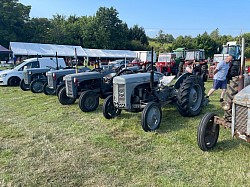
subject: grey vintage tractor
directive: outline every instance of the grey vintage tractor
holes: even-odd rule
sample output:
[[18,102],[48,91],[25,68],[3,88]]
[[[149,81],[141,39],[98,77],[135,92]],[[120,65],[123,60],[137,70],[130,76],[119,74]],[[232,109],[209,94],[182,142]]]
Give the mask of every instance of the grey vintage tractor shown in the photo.
[[[224,116],[221,117],[212,112],[209,112],[204,115],[199,124],[197,131],[197,140],[199,148],[204,151],[208,151],[216,146],[218,139],[220,126],[231,129],[232,135],[240,139],[250,142],[250,76],[246,74],[243,75],[244,67],[244,58],[242,58],[241,61],[240,71],[240,75],[232,78],[232,79],[228,85],[228,87],[225,100],[222,104],[222,108],[224,109]],[[242,49],[241,56],[244,57],[244,39],[242,39]]]
[[108,96],[105,100],[103,106],[103,114],[106,119],[111,119],[121,114],[121,110],[126,110],[132,112],[142,112],[141,120],[141,124],[144,131],[153,131],[159,128],[162,117],[162,112],[161,107],[171,103],[176,103],[179,113],[183,116],[189,117],[198,115],[205,103],[204,90],[204,84],[200,77],[190,74],[184,74],[180,76],[174,85],[168,85],[175,76],[165,76],[158,72],[151,71],[150,73],[145,73],[126,75],[115,77],[113,81],[113,95]]
[[40,93],[43,91],[43,87],[44,85],[47,81],[46,72],[50,71],[50,68],[31,68],[29,69],[25,69],[23,72],[24,78],[20,83],[20,88],[25,91],[30,90],[34,93]]
[[[48,95],[52,95],[56,93],[56,95],[57,95],[60,89],[66,86],[63,80],[63,77],[69,74],[73,74],[76,72],[76,69],[70,68],[72,69],[51,70],[46,73],[47,78],[47,82],[44,85],[43,90],[44,94]],[[80,74],[82,72],[86,72],[91,71],[91,69],[87,67],[82,67],[77,70]]]
[[99,98],[105,98],[112,93],[112,89],[113,85],[112,82],[114,76],[118,76],[122,74],[133,73],[133,71],[128,69],[124,69],[117,72],[115,70],[107,68],[109,69],[105,69],[101,70],[96,69],[90,72],[86,72],[75,74],[70,74],[65,76],[64,79],[65,83],[65,87],[61,88],[58,93],[58,97],[59,101],[62,105],[68,105],[73,104],[79,97],[79,106],[82,111],[87,112],[94,111],[98,107],[99,103]]

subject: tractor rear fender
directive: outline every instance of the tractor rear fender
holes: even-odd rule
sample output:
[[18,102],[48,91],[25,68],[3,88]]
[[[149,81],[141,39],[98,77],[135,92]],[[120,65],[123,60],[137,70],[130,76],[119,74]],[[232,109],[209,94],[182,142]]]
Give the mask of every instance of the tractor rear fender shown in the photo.
[[176,88],[174,89],[179,89],[180,88],[180,84],[182,83],[184,79],[187,79],[185,78],[189,76],[194,74],[190,73],[185,73],[181,75],[177,80],[174,86]]

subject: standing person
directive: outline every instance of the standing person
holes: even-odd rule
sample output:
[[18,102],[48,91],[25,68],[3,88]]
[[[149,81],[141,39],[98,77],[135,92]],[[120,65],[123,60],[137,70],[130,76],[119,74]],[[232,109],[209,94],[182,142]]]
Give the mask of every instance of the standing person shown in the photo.
[[84,57],[84,66],[87,67],[88,66],[88,62],[87,57]]
[[207,98],[209,98],[209,97],[215,90],[222,89],[222,90],[219,102],[220,101],[221,102],[225,101],[223,100],[227,87],[227,81],[226,77],[229,69],[229,63],[232,62],[233,58],[232,56],[228,56],[224,61],[218,63],[214,72],[214,79],[213,88],[210,89],[207,95]]

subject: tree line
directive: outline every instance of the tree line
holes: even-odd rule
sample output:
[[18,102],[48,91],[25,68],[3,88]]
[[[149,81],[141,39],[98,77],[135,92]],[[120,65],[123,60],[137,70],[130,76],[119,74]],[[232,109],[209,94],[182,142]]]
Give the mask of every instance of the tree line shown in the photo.
[[[31,18],[29,17],[31,6],[26,6],[22,4],[17,0],[0,0],[0,44],[8,48],[10,41],[38,43],[46,43],[68,45],[79,45],[85,48],[114,49],[145,50],[150,50],[152,43],[157,43],[155,49],[160,52],[168,52],[179,47],[184,47],[190,49],[205,49],[206,55],[211,57],[214,53],[218,53],[217,49],[219,48],[228,41],[239,40],[239,37],[233,37],[229,35],[220,35],[218,28],[209,34],[205,32],[201,35],[195,37],[187,36],[179,36],[175,38],[170,34],[164,33],[161,29],[155,38],[149,38],[146,34],[144,28],[137,25],[135,25],[129,28],[127,24],[119,18],[119,12],[113,7],[100,7],[93,16],[80,16],[72,15],[68,17],[57,14],[50,19],[46,18]],[[250,32],[243,35],[246,39],[246,43],[250,43]],[[246,47],[246,53],[247,57],[250,57],[250,47]]]

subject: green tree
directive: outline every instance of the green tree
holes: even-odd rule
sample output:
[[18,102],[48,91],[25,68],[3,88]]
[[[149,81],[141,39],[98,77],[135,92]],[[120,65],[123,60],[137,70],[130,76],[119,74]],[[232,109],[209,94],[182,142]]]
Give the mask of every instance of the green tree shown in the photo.
[[216,41],[220,38],[219,29],[218,28],[216,29],[210,33],[210,37],[214,40]]
[[145,31],[143,27],[139,27],[138,25],[135,25],[129,29],[129,39],[132,40],[136,40],[138,41],[143,45],[147,46],[149,43],[148,44],[148,39],[146,35]]
[[97,32],[94,32],[95,38],[95,42],[96,42],[98,47],[100,48],[109,49],[114,49],[123,48],[122,44],[127,41],[127,33],[123,33],[127,30],[122,30],[127,26],[119,19],[117,10],[113,7],[109,8],[104,7],[100,7],[98,10],[94,19],[94,27],[96,31]]
[[49,31],[51,27],[51,21],[46,18],[33,18],[26,22],[26,23],[24,28],[26,32],[23,35],[24,41],[32,42],[33,43],[46,43],[50,42],[49,37]]
[[51,43],[60,44],[65,44],[65,39],[67,34],[66,33],[66,17],[62,15],[56,14],[57,15],[53,15],[53,17],[51,21],[51,26],[49,30],[48,29],[48,34],[49,40]]
[[24,27],[26,21],[28,21],[31,7],[29,6],[24,6],[23,4],[19,3],[18,4],[18,0],[1,0],[0,3],[0,43],[6,47],[8,47],[9,41],[24,41],[25,38],[23,37],[25,32]]

